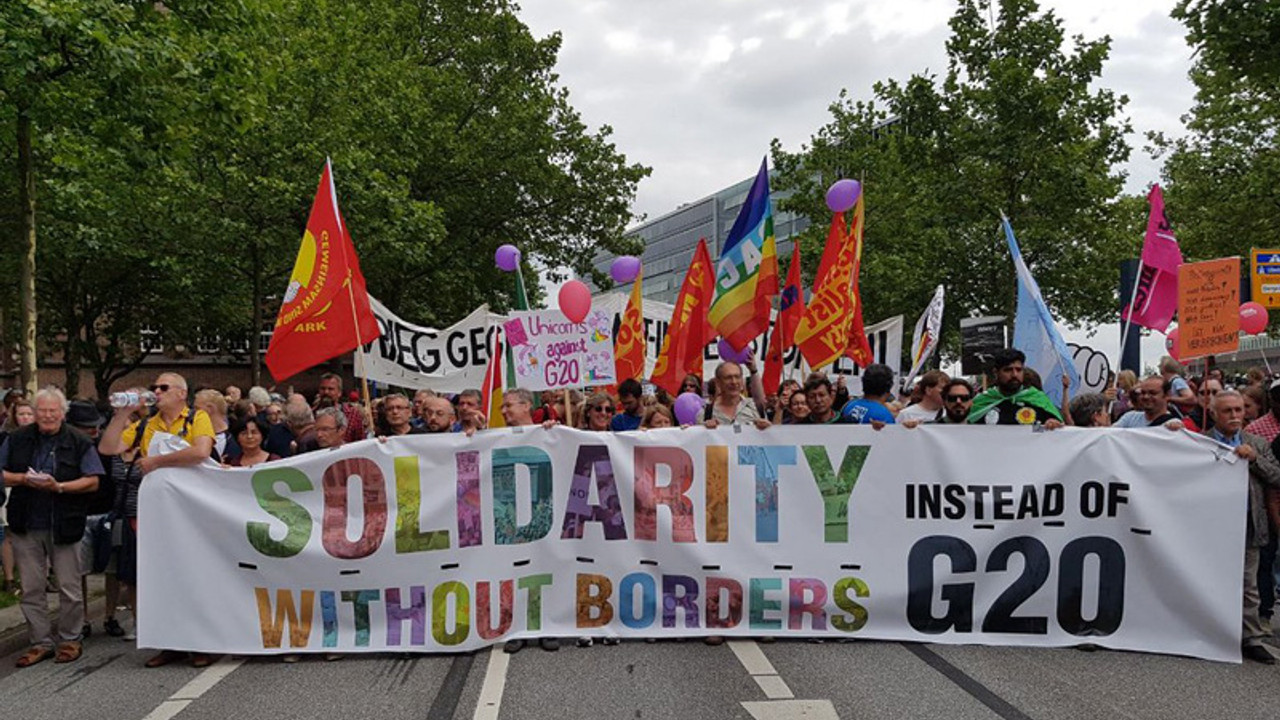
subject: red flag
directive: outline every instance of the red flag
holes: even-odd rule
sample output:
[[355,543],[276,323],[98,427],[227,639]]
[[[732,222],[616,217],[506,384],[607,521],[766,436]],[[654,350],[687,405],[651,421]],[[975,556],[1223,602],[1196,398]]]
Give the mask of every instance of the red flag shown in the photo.
[[786,283],[781,293],[780,312],[772,334],[766,355],[763,382],[766,395],[776,394],[780,388],[784,354],[794,345],[795,333],[805,308],[802,286],[800,244],[795,241]]
[[644,332],[644,323],[642,303],[642,272],[635,279],[633,288],[615,339],[615,364],[617,383],[630,379],[639,379],[644,377],[647,344]]
[[381,332],[370,305],[366,286],[351,239],[339,212],[330,164],[326,161],[299,251],[275,326],[265,360],[273,377],[279,381],[377,338]]
[[851,293],[854,264],[857,258],[855,242],[861,235],[860,228],[863,221],[863,198],[860,194],[853,213],[853,230],[847,232],[842,213],[834,213],[824,253],[814,285],[813,294],[796,331],[795,341],[811,368],[819,369],[837,360],[849,346],[848,333],[853,309]]
[[653,383],[675,394],[686,374],[693,374],[702,377],[704,348],[715,334],[706,318],[713,297],[715,276],[706,242],[704,238],[699,241],[690,267],[678,296],[662,347],[651,379]]
[[854,245],[854,258],[850,294],[852,309],[848,334],[848,344],[844,354],[853,360],[860,368],[865,368],[874,362],[874,357],[866,334],[863,317],[863,304],[860,296],[859,279],[861,262],[864,244],[863,223],[855,221],[855,225],[849,229],[851,233],[856,233],[856,237],[852,238]]

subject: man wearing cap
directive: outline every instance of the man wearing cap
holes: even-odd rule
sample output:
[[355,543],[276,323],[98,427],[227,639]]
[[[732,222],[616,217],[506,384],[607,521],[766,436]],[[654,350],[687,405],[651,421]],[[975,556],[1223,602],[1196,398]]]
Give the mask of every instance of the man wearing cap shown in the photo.
[[[65,423],[69,402],[57,388],[45,388],[36,394],[36,422],[13,431],[0,447],[0,462],[5,486],[10,489],[8,522],[23,588],[22,611],[30,630],[32,646],[17,659],[17,667],[27,667],[54,656],[57,663],[73,662],[82,655],[81,632],[85,617],[84,598],[81,592],[79,543],[84,533],[88,495],[97,489],[100,476],[104,474],[101,461],[90,439]],[[55,573],[60,597],[56,628],[50,622],[46,593],[49,568]]]

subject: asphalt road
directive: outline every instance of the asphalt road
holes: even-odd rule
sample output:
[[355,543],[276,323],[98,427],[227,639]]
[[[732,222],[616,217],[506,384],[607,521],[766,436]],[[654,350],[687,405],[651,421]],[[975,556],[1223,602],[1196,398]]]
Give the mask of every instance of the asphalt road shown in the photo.
[[1280,666],[1222,664],[1176,657],[1119,652],[905,644],[888,642],[812,643],[793,640],[767,644],[743,641],[713,647],[696,640],[578,648],[569,643],[553,654],[532,647],[514,655],[485,651],[469,655],[362,654],[331,662],[312,656],[290,665],[273,658],[224,658],[204,671],[180,663],[156,670],[141,667],[150,654],[117,639],[95,636],[86,641],[86,655],[78,662],[59,666],[50,661],[20,671],[12,666],[16,655],[0,660],[0,706],[6,716],[32,720],[69,718],[219,720],[226,718],[340,718],[344,720],[455,719],[520,720],[750,718],[769,720],[849,718],[1006,718],[1259,718],[1275,716],[1280,700]]

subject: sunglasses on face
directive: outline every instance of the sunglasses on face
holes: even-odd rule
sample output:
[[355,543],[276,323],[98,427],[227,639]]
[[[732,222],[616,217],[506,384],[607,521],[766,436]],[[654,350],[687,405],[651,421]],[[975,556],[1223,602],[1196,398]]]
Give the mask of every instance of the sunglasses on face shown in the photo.
[[614,413],[614,406],[595,406],[590,409],[598,411],[609,413]]
[[969,402],[972,398],[968,395],[949,395],[945,398],[947,402]]
[[171,384],[154,384],[149,387],[151,392],[155,393],[160,392],[166,392],[171,389]]

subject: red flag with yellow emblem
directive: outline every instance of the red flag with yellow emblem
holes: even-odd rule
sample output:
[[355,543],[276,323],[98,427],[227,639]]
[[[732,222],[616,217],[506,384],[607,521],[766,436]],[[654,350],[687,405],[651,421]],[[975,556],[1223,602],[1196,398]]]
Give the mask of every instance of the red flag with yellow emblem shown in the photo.
[[370,306],[366,286],[351,239],[339,212],[330,163],[326,161],[302,241],[265,358],[266,364],[276,381],[282,381],[302,371],[377,338],[380,334],[380,329]]

